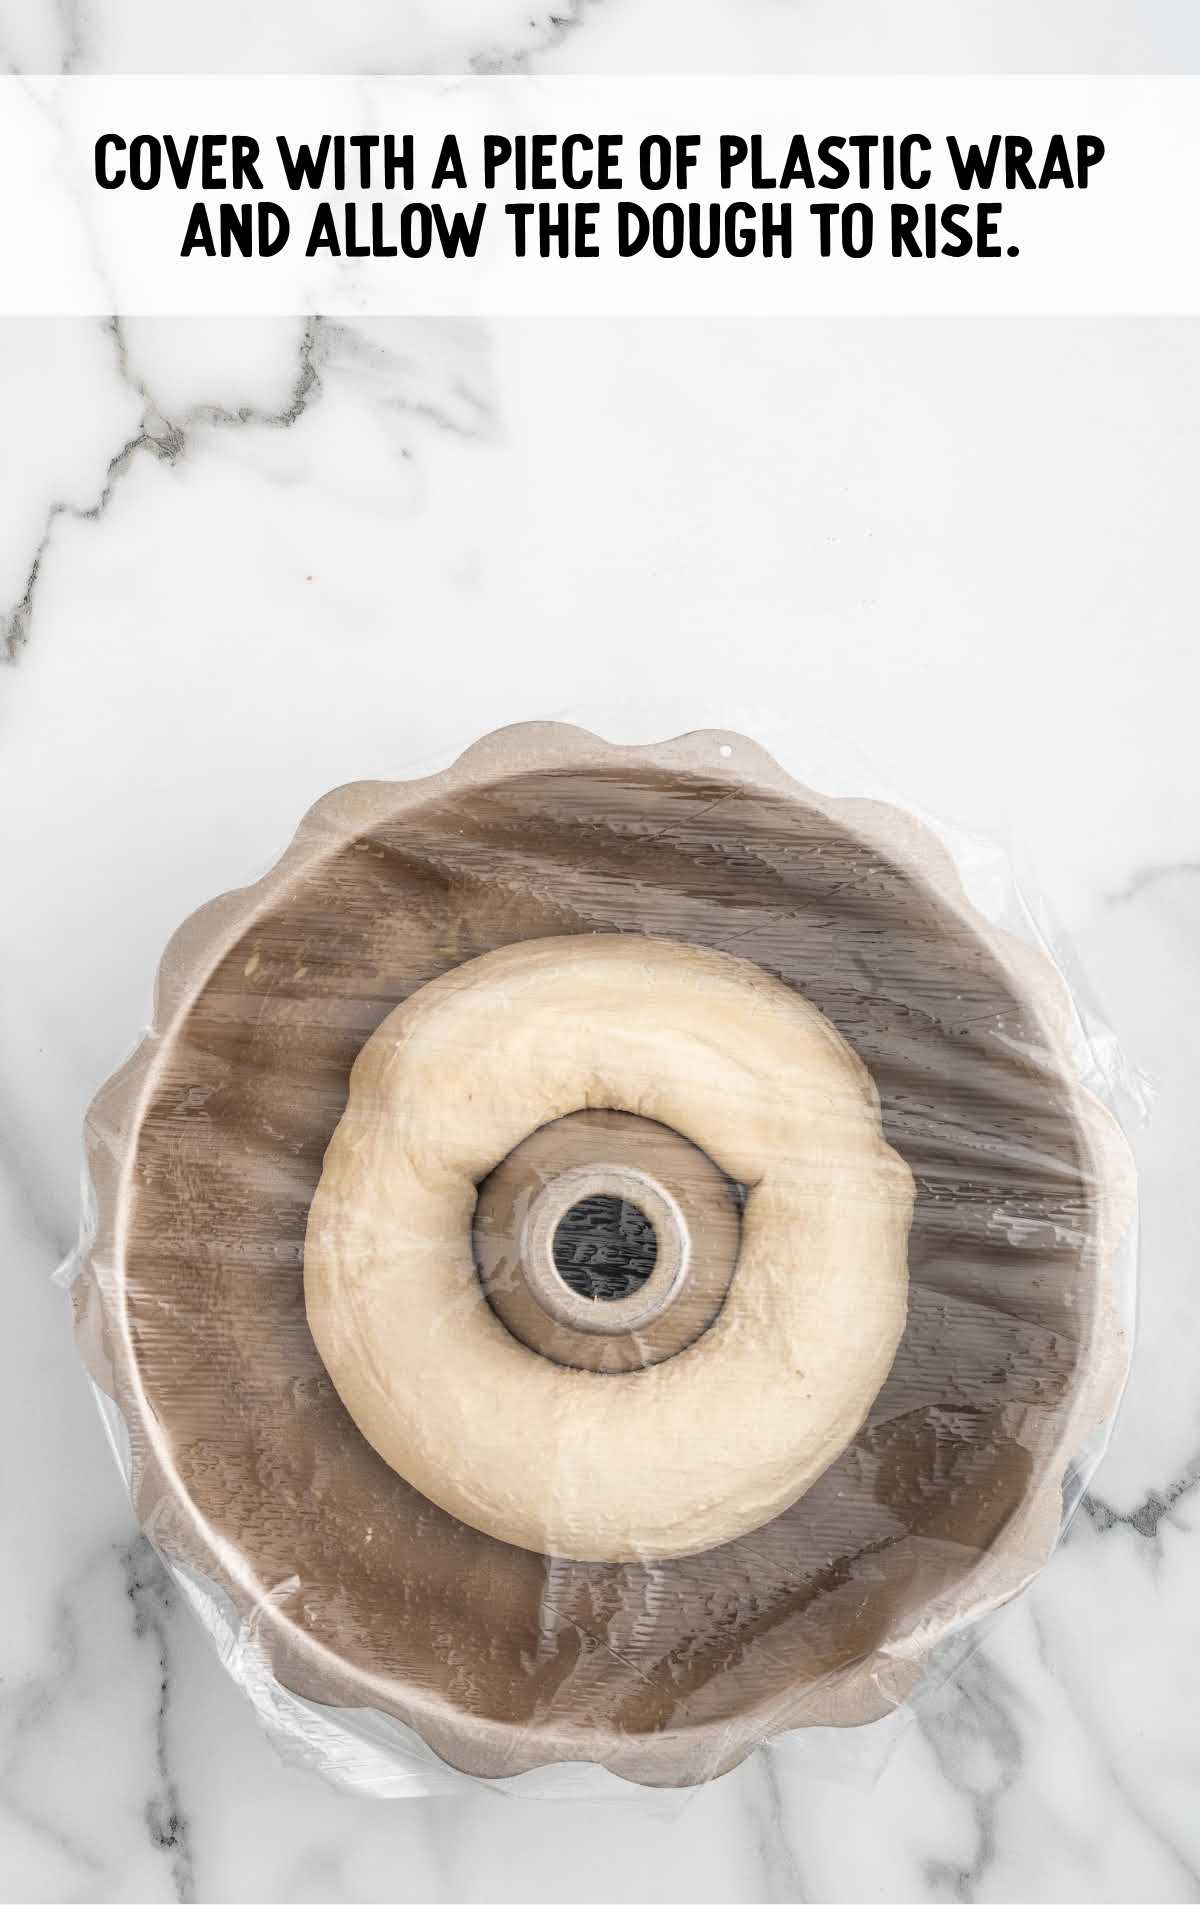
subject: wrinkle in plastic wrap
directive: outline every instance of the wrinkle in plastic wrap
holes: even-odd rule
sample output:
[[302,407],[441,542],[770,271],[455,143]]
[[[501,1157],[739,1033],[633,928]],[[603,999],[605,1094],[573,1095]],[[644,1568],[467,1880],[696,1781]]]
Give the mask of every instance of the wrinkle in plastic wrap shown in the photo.
[[[1049,1556],[1104,1446],[1127,1367],[1134,1284],[1133,1176],[1113,1108],[1132,1099],[1115,1042],[1067,986],[1044,929],[999,855],[888,804],[805,792],[753,742],[716,730],[645,748],[613,748],[580,730],[550,725],[500,731],[428,780],[357,784],[323,800],[272,872],[187,921],[167,951],[147,1040],[91,1109],[82,1243],[70,1266],[79,1340],[140,1520],[278,1744],[352,1789],[387,1795],[446,1791],[466,1773],[546,1796],[689,1787],[729,1769],[760,1742],[787,1731],[809,1770],[852,1781],[869,1777],[895,1724],[969,1641],[980,1618],[1024,1587]],[[304,1239],[327,1148],[346,1110],[354,1059],[388,1016],[430,983],[506,946],[614,934],[650,936],[747,962],[819,1009],[874,1084],[885,1143],[912,1175],[907,1314],[889,1372],[848,1443],[800,1496],[761,1525],[702,1552],[613,1562],[569,1559],[500,1540],[434,1505],[376,1453],[355,1424],[318,1353],[304,1305]],[[571,1304],[531,1346],[532,1311],[487,1285],[484,1218],[501,1210],[504,1166],[479,1187],[470,1304],[484,1307],[526,1355],[602,1372],[588,1381],[639,1383],[642,1362],[670,1371],[715,1329],[735,1281],[745,1185],[696,1189],[695,1260],[710,1265],[692,1322],[679,1310],[635,1333],[632,1364],[571,1350]],[[437,1381],[454,1388],[457,1315],[445,1315]],[[544,1487],[576,1487],[543,1448]],[[568,1163],[608,1141],[581,1127]],[[641,1456],[671,1473],[668,1444]]]

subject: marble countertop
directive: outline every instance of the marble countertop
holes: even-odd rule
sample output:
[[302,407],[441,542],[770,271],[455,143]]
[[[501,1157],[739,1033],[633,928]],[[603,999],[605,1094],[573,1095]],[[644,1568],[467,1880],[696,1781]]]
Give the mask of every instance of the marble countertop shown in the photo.
[[[1200,1898],[1200,1402],[1192,1216],[1200,884],[1194,576],[1200,332],[1192,322],[193,322],[0,321],[0,774],[5,929],[0,934],[0,1215],[6,1327],[1,1334],[0,1899],[1147,1900]],[[1140,1331],[1132,1380],[1110,1448],[1066,1541],[1042,1576],[896,1738],[873,1786],[825,1775],[785,1740],[666,1816],[654,1803],[519,1802],[479,1788],[407,1803],[348,1798],[278,1760],[137,1530],[71,1344],[66,1303],[49,1276],[74,1239],[82,1109],[137,1037],[161,945],[188,910],[267,866],[310,801],[339,780],[413,772],[500,721],[573,718],[635,740],[714,720],[781,746],[799,772],[818,735],[837,737],[911,801],[1019,849],[1151,1095],[1138,1143],[1144,1200]],[[282,9],[84,4],[5,11],[0,52],[18,70],[194,67],[439,70],[858,67],[1194,69],[1200,14],[1169,5],[951,6],[780,7],[777,0],[414,7],[340,6],[327,30],[282,34]]]

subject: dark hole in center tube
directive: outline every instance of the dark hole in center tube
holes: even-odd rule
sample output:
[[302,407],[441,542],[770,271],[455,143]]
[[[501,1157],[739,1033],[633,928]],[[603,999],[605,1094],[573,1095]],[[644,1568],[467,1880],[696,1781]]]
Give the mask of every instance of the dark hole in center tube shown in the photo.
[[612,1195],[598,1195],[584,1199],[570,1208],[560,1221],[553,1240],[553,1260],[559,1276],[574,1292],[588,1299],[611,1301],[627,1297],[641,1288],[653,1271],[657,1256],[657,1237],[652,1223],[636,1205]]

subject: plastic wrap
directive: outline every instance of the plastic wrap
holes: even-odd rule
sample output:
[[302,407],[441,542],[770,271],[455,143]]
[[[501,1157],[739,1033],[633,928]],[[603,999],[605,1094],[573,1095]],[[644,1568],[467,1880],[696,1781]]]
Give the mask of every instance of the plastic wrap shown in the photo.
[[1104,1446],[1127,1368],[1134,1296],[1134,1175],[1116,1113],[1126,1081],[1116,1043],[1078,999],[1003,858],[892,803],[804,790],[754,742],[714,729],[635,749],[547,723],[499,731],[435,775],[343,787],[319,802],[272,871],[194,914],[166,950],[147,1037],[88,1114],[84,1225],[71,1274],[78,1338],[140,1520],[280,1747],[359,1792],[442,1792],[465,1775],[545,1794],[689,1787],[728,1770],[763,1740],[795,1729],[814,1770],[859,1777],[885,1727],[1048,1559]]

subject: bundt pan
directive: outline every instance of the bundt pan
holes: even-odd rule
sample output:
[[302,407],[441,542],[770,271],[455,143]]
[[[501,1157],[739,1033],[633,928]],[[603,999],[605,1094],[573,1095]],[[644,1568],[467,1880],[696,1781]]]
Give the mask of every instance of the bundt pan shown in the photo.
[[[373,1709],[408,1723],[452,1766],[480,1776],[512,1775],[554,1760],[592,1761],[646,1785],[689,1785],[728,1770],[765,1738],[788,1728],[867,1723],[906,1699],[938,1641],[1026,1585],[1057,1541],[1071,1462],[1116,1404],[1127,1354],[1110,1297],[1111,1261],[1132,1212],[1132,1173],[1117,1125],[1076,1082],[1066,1043],[1073,1008],[1054,967],[971,910],[947,855],[927,831],[895,808],[804,792],[757,746],[732,733],[701,732],[655,747],[614,747],[570,726],[529,725],[495,733],[431,779],[346,786],[317,803],[282,859],[257,885],[213,901],[180,928],[161,965],[151,1035],[92,1105],[86,1130],[95,1212],[74,1288],[78,1339],[93,1377],[118,1405],[129,1433],[135,1511],[164,1555],[217,1583],[252,1629],[281,1685],[330,1708]],[[759,1531],[687,1559],[649,1564],[574,1563],[502,1544],[425,1501],[373,1452],[344,1409],[308,1332],[303,1285],[305,1222],[358,1050],[385,1016],[427,980],[513,941],[599,933],[653,934],[737,954],[795,988],[824,1012],[875,1077],[886,1136],[915,1178],[907,1326],[890,1373],[857,1437],[800,1500]],[[729,1270],[718,1265],[693,1333],[719,1305]],[[587,1163],[588,1121],[572,1132],[565,1163]],[[492,1224],[508,1193],[487,1184],[479,1208]],[[496,1255],[481,1237],[481,1277]]]

